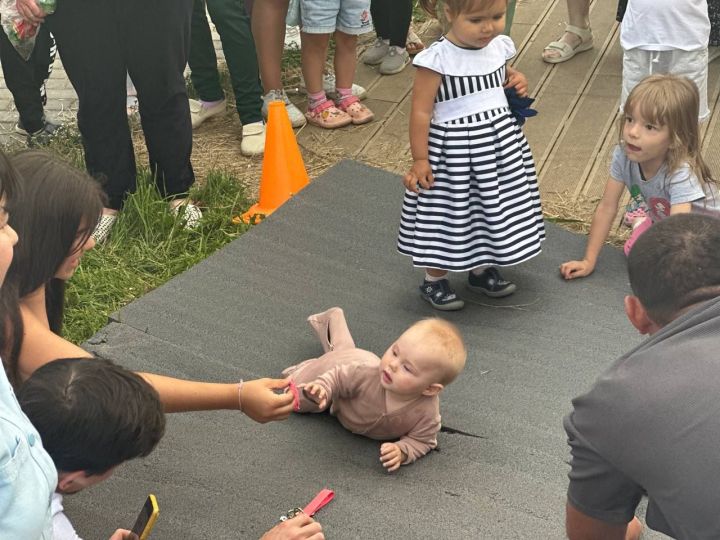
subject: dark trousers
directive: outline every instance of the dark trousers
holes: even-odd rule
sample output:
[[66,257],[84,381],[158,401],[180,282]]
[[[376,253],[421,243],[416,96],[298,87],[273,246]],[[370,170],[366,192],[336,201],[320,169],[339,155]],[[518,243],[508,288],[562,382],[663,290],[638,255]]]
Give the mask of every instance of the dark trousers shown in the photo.
[[19,114],[19,122],[22,128],[31,134],[40,130],[44,127],[44,106],[46,99],[44,84],[49,75],[54,59],[54,41],[45,25],[40,25],[33,51],[28,61],[24,60],[12,45],[4,31],[0,31],[0,61],[6,85],[12,95]]
[[82,138],[88,172],[103,182],[111,208],[120,209],[126,195],[136,189],[136,167],[126,111],[126,71],[130,75],[138,91],[139,111],[149,155],[150,167],[158,187],[164,195],[175,196],[186,192],[195,180],[190,161],[192,145],[192,132],[188,100],[183,72],[189,55],[192,0],[64,0],[58,2],[56,12],[47,18],[47,23],[56,40],[63,64],[79,98],[78,125]]
[[376,33],[379,38],[385,39],[389,39],[391,46],[406,47],[407,35],[412,16],[412,0],[372,0],[371,5],[371,14]]
[[[238,0],[207,0],[207,8],[220,36],[235,96],[236,106],[242,125],[261,121],[262,92],[255,46],[250,26],[250,19],[245,10],[243,3]],[[215,101],[225,98],[220,84],[216,54],[206,13],[206,0],[195,0],[192,18],[189,64],[191,71],[191,80],[202,101]]]

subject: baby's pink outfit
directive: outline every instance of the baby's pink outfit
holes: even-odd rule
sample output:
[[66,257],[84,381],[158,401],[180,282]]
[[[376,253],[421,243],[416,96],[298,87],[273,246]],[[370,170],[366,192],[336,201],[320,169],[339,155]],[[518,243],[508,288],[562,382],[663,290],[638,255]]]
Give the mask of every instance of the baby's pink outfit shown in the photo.
[[[283,376],[288,377],[300,388],[312,382],[323,387],[326,391],[331,414],[337,417],[343,426],[354,433],[378,440],[390,440],[399,439],[396,443],[407,456],[404,464],[413,462],[437,446],[436,436],[441,426],[438,396],[421,396],[400,409],[388,413],[386,409],[386,392],[381,383],[380,358],[371,352],[356,348],[346,323],[343,311],[339,308],[332,308],[325,312],[310,316],[308,320],[319,338],[326,352],[321,356],[284,369]],[[317,404],[300,393],[300,412],[322,412]]]

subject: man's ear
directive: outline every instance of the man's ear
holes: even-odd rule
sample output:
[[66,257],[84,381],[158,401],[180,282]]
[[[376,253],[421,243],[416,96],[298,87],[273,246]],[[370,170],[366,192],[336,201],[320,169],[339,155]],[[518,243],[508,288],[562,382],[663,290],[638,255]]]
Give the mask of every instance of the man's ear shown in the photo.
[[643,335],[648,335],[654,333],[661,327],[650,318],[645,308],[637,297],[632,295],[625,296],[624,303],[625,311],[628,318],[632,325]]
[[73,492],[77,486],[76,482],[78,478],[82,477],[86,477],[85,471],[75,471],[73,472],[59,472],[58,475],[58,486],[57,484],[58,491],[64,492],[68,491]]
[[438,383],[434,383],[430,385],[422,392],[422,395],[427,396],[433,396],[437,395],[442,391],[444,387],[442,384]]

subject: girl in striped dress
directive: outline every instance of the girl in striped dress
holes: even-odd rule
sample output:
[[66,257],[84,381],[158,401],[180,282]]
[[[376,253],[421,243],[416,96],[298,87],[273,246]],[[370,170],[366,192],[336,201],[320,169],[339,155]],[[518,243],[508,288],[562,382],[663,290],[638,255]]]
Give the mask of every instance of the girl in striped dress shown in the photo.
[[[492,297],[508,296],[516,290],[515,284],[504,279],[497,268],[521,263],[539,254],[545,235],[535,169],[531,153],[520,126],[511,113],[503,87],[513,87],[519,96],[527,95],[527,79],[505,64],[516,52],[511,38],[502,35],[508,0],[446,0],[444,9],[451,26],[445,36],[415,57],[416,75],[413,89],[410,134],[413,165],[404,178],[405,191],[398,242],[398,252],[412,257],[414,266],[425,268],[425,279],[420,288],[421,296],[438,310],[459,310],[465,305],[447,281],[447,271],[469,271],[468,287]],[[421,0],[423,7],[432,12],[437,0]]]

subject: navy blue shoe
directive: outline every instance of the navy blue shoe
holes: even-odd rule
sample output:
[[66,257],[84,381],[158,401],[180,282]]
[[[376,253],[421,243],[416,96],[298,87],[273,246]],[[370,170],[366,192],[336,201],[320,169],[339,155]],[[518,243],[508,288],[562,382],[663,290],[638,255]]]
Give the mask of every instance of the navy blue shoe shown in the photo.
[[504,279],[500,274],[497,268],[493,267],[489,267],[482,272],[479,276],[474,274],[471,270],[468,275],[468,288],[474,291],[480,292],[490,297],[497,298],[508,296],[512,294],[516,291],[516,285],[513,283]]
[[464,301],[458,297],[453,289],[451,288],[447,279],[440,279],[442,280],[432,282],[426,281],[420,286],[420,290],[422,298],[429,302],[435,309],[446,311],[453,311],[462,309],[464,306]]

